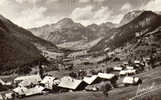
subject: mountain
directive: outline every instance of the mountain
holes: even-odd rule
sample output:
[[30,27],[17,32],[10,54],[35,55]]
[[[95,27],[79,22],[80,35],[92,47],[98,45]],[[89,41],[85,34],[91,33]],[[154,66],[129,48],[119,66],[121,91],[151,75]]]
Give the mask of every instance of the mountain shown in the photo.
[[0,19],[3,24],[5,25],[9,32],[10,33],[16,37],[29,42],[32,44],[33,44],[39,48],[52,48],[53,51],[60,52],[60,50],[53,44],[47,41],[42,39],[35,36],[29,31],[23,28],[18,26],[6,18],[0,15]]
[[111,22],[105,22],[107,23],[103,23],[99,26],[104,26],[110,28],[110,29],[118,27],[116,26],[118,25]]
[[107,34],[111,34],[111,36],[107,36],[104,38],[97,44],[90,49],[90,51],[102,51],[106,48],[110,48],[113,49],[127,45],[129,43],[136,43],[137,40],[143,36],[149,33],[150,32],[154,31],[156,29],[160,26],[161,26],[161,16],[151,11],[145,11],[143,12],[138,16],[128,23],[118,28],[113,29],[108,32]]
[[2,21],[0,18],[0,69],[1,67],[0,73],[2,74],[7,71],[7,72],[17,68],[27,66],[25,65],[33,66],[37,64],[38,64],[39,61],[45,61],[45,58],[41,55],[39,50],[32,44],[28,41],[20,38],[21,37],[16,37],[5,24],[3,19]]
[[79,23],[75,23],[72,19],[68,18],[64,18],[56,23],[55,24],[47,25],[41,27],[30,29],[29,30],[34,34],[37,36],[42,38],[53,43],[58,44],[70,43],[75,42],[75,43],[79,41],[84,42],[81,44],[88,42],[90,42],[99,38],[105,35],[107,31],[108,30],[112,28],[110,27],[114,27],[114,24],[110,23],[106,23],[99,25],[93,24],[86,27],[85,27]]
[[[86,27],[87,29],[88,30],[92,32],[95,36],[95,37],[100,38],[98,37],[103,37],[108,34],[105,34],[111,29],[116,27],[116,25],[112,23],[108,22],[107,23],[103,23],[99,25],[93,24],[90,25]],[[89,38],[90,38],[90,37],[89,36]]]
[[141,10],[135,10],[130,12],[129,12],[126,14],[124,16],[120,23],[120,25],[124,25],[128,23],[140,15],[143,11]]
[[39,37],[40,37],[46,40],[56,44],[59,44],[67,42],[71,42],[83,40],[88,40],[88,38],[89,36],[91,40],[92,38],[93,40],[94,36],[91,32],[87,32],[86,28],[82,25],[78,23],[74,23],[70,18],[65,18],[61,20],[54,24],[43,26],[39,28],[36,28],[30,29],[31,32]]

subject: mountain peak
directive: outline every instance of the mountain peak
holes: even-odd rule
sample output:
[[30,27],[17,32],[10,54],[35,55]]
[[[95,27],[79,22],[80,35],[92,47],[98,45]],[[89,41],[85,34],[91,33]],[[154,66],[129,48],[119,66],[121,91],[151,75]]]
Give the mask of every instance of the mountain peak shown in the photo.
[[150,11],[144,11],[140,14],[148,16],[151,15],[156,15],[157,17],[158,14],[154,12]]
[[129,12],[126,14],[124,16],[120,23],[122,25],[126,24],[133,20],[134,19],[142,13],[145,11],[139,10],[135,10],[130,12]]
[[58,22],[57,24],[73,24],[74,23],[72,19],[68,18],[65,18],[59,21]]
[[88,25],[87,28],[93,27],[96,28],[99,26],[96,24],[90,24],[92,25]]

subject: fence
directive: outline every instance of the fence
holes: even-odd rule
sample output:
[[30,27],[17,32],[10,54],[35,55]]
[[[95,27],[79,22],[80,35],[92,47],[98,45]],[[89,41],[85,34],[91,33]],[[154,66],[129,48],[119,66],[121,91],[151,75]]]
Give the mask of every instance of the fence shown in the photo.
[[[161,97],[160,94],[161,94],[161,85],[158,86],[148,91],[140,94],[141,94],[137,95],[129,99],[129,100],[153,100],[152,98],[153,98],[154,95],[157,95],[155,93],[159,94],[160,97],[159,98]],[[150,97],[151,99],[145,99],[145,98],[149,98]],[[154,97],[155,98],[155,97]],[[156,100],[156,99],[155,99]],[[160,99],[159,100],[160,100]]]

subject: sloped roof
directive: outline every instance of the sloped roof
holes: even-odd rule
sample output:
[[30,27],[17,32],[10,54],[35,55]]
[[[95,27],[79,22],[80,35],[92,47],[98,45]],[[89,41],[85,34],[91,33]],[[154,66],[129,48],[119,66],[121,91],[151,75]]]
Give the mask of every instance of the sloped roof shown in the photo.
[[54,82],[52,81],[56,78],[55,77],[49,76],[45,76],[44,79],[39,83],[47,84],[45,83]]
[[27,91],[24,91],[25,95],[25,96],[29,96],[39,94],[41,94],[44,89],[44,87],[40,86],[36,86],[33,88],[27,89]]
[[31,84],[38,84],[41,80],[41,78],[39,74],[35,75],[33,75],[27,76],[18,77],[13,81],[22,81],[17,85],[22,86],[29,86]]
[[84,76],[83,81],[90,85],[91,84],[99,77],[96,75],[94,75],[90,77],[85,77]]
[[27,88],[26,87],[22,87],[20,86],[12,90],[14,91],[14,92],[19,94],[20,95],[24,95],[24,91],[27,91]]
[[30,96],[33,95],[41,93],[44,89],[44,87],[40,86],[36,86],[33,88],[28,89],[24,87],[18,87],[12,90],[15,92],[19,94],[20,95]]
[[0,78],[0,83],[3,85],[7,84],[1,79]]
[[126,61],[124,61],[123,64],[128,65],[128,62]]
[[53,87],[55,77],[49,76],[45,76],[44,79],[39,83],[45,84],[45,88],[50,89],[52,89],[52,85]]
[[66,76],[60,79],[60,84],[57,86],[64,88],[73,89],[73,90],[77,89],[77,87],[84,81],[80,80],[74,79],[70,77]]
[[141,62],[139,60],[135,60],[134,63],[136,63],[136,64]]
[[131,70],[124,70],[120,71],[120,73],[118,74],[123,75],[133,73],[137,72],[136,71],[135,69]]
[[114,67],[113,70],[119,71],[124,69],[121,67]]
[[133,66],[126,66],[126,69],[131,70],[135,69],[134,68]]
[[116,75],[114,74],[101,73],[98,73],[98,77],[105,79],[111,79]]
[[123,83],[134,84],[136,82],[138,82],[139,78],[137,77],[130,77],[128,76],[123,79]]
[[3,100],[3,97],[0,93],[0,100]]

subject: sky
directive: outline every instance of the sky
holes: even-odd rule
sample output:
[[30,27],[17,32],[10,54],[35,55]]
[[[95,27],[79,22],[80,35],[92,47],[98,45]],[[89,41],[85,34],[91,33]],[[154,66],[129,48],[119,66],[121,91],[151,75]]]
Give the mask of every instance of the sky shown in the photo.
[[108,22],[119,23],[125,14],[133,10],[144,10],[161,11],[161,0],[0,0],[0,14],[7,18],[16,24],[20,26],[25,28],[29,28],[38,27],[43,25],[56,23],[58,21],[66,17],[71,18],[76,22],[80,23],[86,26],[94,23],[96,24],[100,24],[106,22]]

